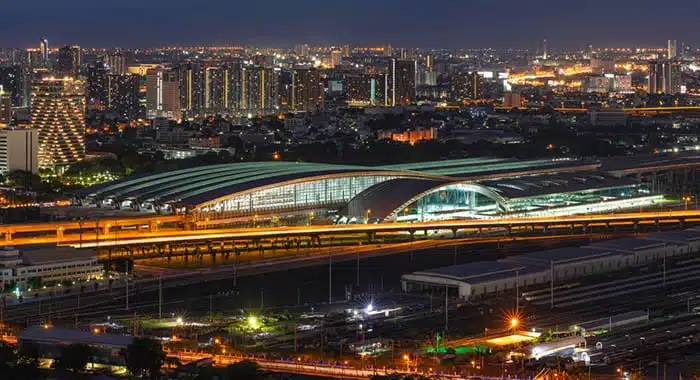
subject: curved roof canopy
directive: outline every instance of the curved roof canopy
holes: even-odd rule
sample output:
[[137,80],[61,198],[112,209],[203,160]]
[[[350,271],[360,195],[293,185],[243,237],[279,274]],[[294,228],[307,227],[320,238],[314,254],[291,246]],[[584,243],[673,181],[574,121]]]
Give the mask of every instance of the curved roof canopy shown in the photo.
[[551,172],[580,171],[586,168],[597,167],[597,163],[568,160],[535,160],[525,161],[496,158],[467,158],[469,159],[450,160],[411,164],[379,166],[362,166],[285,162],[247,162],[204,166],[126,178],[121,180],[93,187],[79,193],[80,196],[104,199],[151,201],[162,203],[175,203],[194,207],[235,194],[296,182],[332,177],[351,177],[373,175],[417,180],[422,179],[428,181],[460,181],[526,175]]

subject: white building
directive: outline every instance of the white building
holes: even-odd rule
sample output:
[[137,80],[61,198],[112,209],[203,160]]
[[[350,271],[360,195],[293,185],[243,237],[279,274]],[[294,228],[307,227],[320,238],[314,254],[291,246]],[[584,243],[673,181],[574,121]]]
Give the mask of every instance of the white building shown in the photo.
[[39,145],[38,138],[39,134],[37,129],[2,129],[0,132],[0,173],[6,173],[17,170],[21,170],[34,173],[38,173]]
[[71,281],[99,279],[103,276],[103,266],[99,264],[96,255],[91,250],[81,250],[68,247],[44,247],[18,250],[12,247],[5,247],[0,253],[0,290],[7,293],[8,287],[13,286],[22,290],[28,289],[29,279],[40,278],[43,283],[52,282]]

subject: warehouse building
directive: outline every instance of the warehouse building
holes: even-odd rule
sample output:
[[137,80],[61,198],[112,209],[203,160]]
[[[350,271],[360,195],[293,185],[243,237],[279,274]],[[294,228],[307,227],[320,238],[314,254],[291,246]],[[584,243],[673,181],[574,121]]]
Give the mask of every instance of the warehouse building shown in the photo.
[[429,289],[445,290],[463,299],[479,297],[515,289],[516,285],[522,289],[533,286],[549,284],[553,275],[555,283],[647,264],[664,258],[697,252],[700,247],[700,231],[693,230],[649,234],[643,238],[627,238],[601,242],[582,247],[561,248],[508,257],[499,261],[469,263],[448,267],[420,271],[402,276],[402,286],[404,291],[421,291]]

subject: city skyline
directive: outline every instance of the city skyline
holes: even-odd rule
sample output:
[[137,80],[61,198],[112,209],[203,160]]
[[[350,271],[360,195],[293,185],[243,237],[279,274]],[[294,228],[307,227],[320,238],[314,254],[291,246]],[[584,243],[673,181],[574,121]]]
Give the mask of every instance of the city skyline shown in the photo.
[[57,6],[47,0],[34,0],[26,4],[11,4],[8,9],[16,15],[3,24],[0,45],[8,47],[34,47],[38,38],[47,37],[52,46],[78,44],[88,47],[120,46],[126,48],[140,48],[167,45],[256,45],[268,47],[291,46],[297,43],[324,44],[369,44],[390,43],[396,46],[448,48],[536,48],[539,40],[546,37],[552,48],[578,48],[591,44],[602,47],[626,46],[663,47],[668,39],[685,40],[694,45],[693,8],[700,11],[700,4],[664,5],[675,17],[658,19],[658,2],[639,0],[634,8],[599,0],[588,1],[585,8],[573,3],[552,5],[543,0],[524,3],[509,0],[495,3],[479,0],[439,7],[415,0],[391,0],[379,3],[362,0],[346,3],[328,4],[317,0],[289,3],[278,0],[252,4],[231,4],[218,0],[212,0],[194,5],[181,1],[152,0],[145,5],[129,0],[114,6],[75,0]]

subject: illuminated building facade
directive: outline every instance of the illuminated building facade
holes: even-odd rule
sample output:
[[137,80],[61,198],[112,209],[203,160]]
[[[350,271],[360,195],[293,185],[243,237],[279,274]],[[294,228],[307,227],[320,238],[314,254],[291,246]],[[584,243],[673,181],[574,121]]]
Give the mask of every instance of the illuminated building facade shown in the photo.
[[420,128],[418,129],[413,129],[404,131],[384,130],[378,132],[377,137],[379,140],[386,139],[398,142],[408,143],[412,145],[420,141],[437,139],[437,128]]
[[41,61],[42,66],[47,66],[49,62],[49,49],[48,40],[44,38],[43,37],[40,41],[39,46],[39,53]]
[[33,82],[31,94],[31,126],[39,130],[39,168],[60,168],[83,160],[85,156],[85,110],[86,102],[83,82],[69,77],[65,78],[56,78],[50,77]]
[[509,108],[520,108],[521,106],[521,93],[519,92],[514,92],[510,91],[512,92],[506,92],[504,93],[504,97],[503,106]]
[[324,106],[324,76],[322,70],[315,68],[294,68],[292,75],[292,97],[290,107],[292,111],[299,112],[308,112]]
[[459,102],[463,102],[469,100],[474,100],[483,98],[484,94],[484,80],[483,76],[476,72],[458,72],[450,75],[450,97],[452,101]]
[[39,132],[35,129],[8,129],[0,129],[0,173],[5,174],[16,170],[20,170],[38,174],[39,144]]
[[65,46],[60,49],[58,55],[58,60],[55,72],[60,75],[77,76],[79,72],[81,64],[81,50],[80,46],[75,45],[73,46]]
[[176,71],[162,68],[148,70],[146,81],[146,103],[149,117],[166,117],[178,121],[181,119],[180,108],[180,85],[177,73]]
[[221,112],[227,110],[229,105],[228,97],[229,93],[229,72],[225,67],[219,66],[209,66],[204,69],[204,108],[210,112]]
[[10,96],[12,105],[14,107],[24,107],[28,105],[29,86],[27,81],[28,75],[27,69],[18,64],[6,67],[0,67],[0,87],[2,87],[6,95]]

